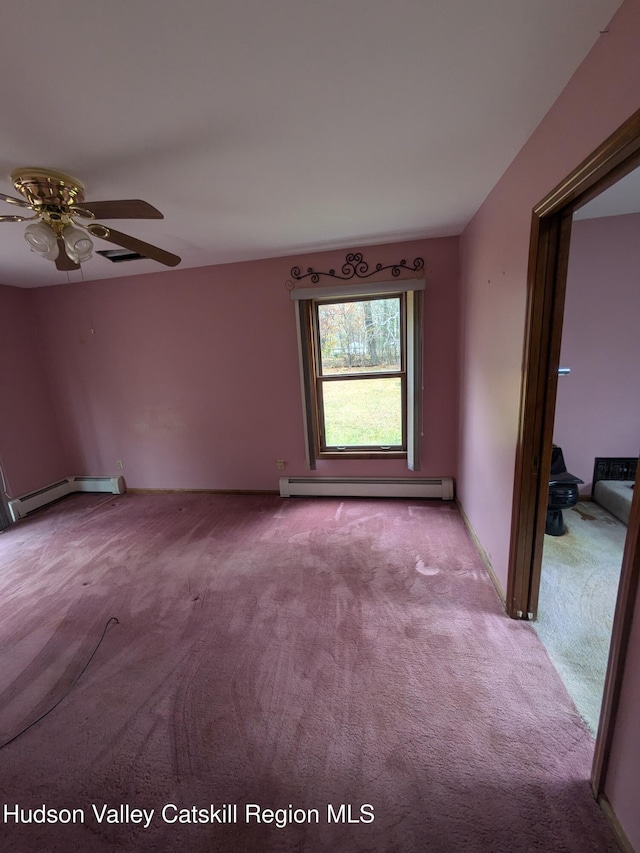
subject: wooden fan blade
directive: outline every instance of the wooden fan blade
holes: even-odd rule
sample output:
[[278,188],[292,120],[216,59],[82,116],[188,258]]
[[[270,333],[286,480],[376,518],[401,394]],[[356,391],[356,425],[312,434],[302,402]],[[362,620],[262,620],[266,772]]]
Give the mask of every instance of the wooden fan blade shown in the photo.
[[115,230],[99,224],[91,224],[85,227],[91,234],[91,235],[127,249],[131,251],[136,252],[146,258],[154,260],[160,263],[171,267],[175,266],[181,262],[181,258],[157,247]]
[[80,265],[73,261],[67,254],[66,247],[63,239],[59,237],[57,241],[59,249],[59,254],[55,261],[56,268],[61,271],[70,271],[80,269]]
[[0,222],[19,222],[26,221],[27,218],[22,216],[16,215],[0,216]]
[[147,202],[137,199],[125,199],[81,203],[77,207],[79,216],[83,215],[81,210],[88,210],[97,219],[164,219],[163,214]]
[[0,200],[7,202],[7,203],[23,207],[31,208],[30,203],[23,199],[20,199],[0,193]]

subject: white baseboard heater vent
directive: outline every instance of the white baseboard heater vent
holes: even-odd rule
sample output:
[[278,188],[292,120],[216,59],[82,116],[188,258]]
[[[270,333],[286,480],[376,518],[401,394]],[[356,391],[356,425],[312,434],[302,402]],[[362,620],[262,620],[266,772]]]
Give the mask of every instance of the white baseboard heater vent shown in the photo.
[[9,511],[14,522],[43,506],[75,492],[102,492],[122,495],[125,491],[125,485],[123,476],[109,477],[100,477],[78,476],[66,478],[16,499],[12,499],[8,503]]
[[437,478],[347,478],[325,477],[284,477],[279,480],[281,497],[314,496],[427,498],[435,499],[452,500],[454,496],[453,477]]

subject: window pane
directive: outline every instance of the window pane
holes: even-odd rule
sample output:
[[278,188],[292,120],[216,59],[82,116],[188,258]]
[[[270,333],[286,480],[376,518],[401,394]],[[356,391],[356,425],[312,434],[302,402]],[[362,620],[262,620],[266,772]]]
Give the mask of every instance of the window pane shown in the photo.
[[351,372],[398,372],[401,368],[401,354],[400,297],[394,297],[318,305],[319,331],[322,375]]
[[388,378],[341,380],[322,382],[326,444],[333,447],[378,446],[402,446],[402,392],[401,379],[398,377]]

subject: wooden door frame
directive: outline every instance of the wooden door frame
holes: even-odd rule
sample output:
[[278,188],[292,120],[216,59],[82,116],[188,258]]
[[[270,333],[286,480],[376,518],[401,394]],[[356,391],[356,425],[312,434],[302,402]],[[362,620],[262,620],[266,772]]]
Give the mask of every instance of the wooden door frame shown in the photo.
[[[506,605],[508,614],[514,618],[534,618],[537,612],[553,433],[557,384],[572,217],[576,210],[640,165],[640,114],[640,109],[632,116],[537,205],[532,214],[522,383],[516,455]],[[635,490],[625,546],[591,781],[594,796],[602,798],[609,759],[640,572],[640,498]]]

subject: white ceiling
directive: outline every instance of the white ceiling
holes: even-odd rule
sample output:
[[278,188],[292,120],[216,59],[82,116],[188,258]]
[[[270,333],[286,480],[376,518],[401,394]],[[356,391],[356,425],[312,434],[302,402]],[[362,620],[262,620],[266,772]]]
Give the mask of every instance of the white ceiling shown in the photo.
[[[14,195],[8,173],[20,166],[38,166],[65,171],[85,183],[88,200],[141,197],[164,212],[164,221],[117,221],[114,227],[182,256],[183,268],[390,241],[460,233],[605,28],[621,0],[279,0],[22,0],[3,4],[0,49],[0,191]],[[30,252],[22,237],[24,224],[0,224],[0,283],[25,287],[57,284],[80,278],[80,272],[67,274]],[[81,268],[85,280],[156,271],[166,268],[147,260],[117,266],[95,256]],[[18,212],[0,202],[0,215]]]

